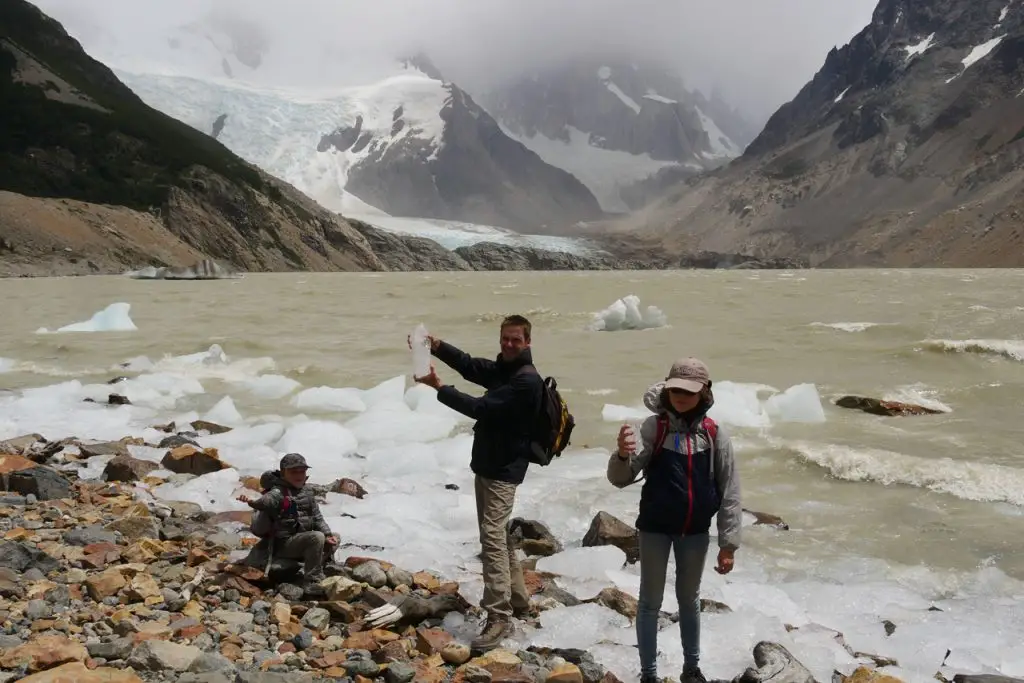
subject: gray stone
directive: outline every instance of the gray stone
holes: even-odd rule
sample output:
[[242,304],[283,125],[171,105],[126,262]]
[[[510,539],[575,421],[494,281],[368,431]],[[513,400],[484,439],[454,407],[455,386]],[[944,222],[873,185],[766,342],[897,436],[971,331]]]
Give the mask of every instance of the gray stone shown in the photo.
[[315,631],[321,631],[329,625],[330,621],[330,612],[326,609],[317,607],[309,610],[303,617],[301,623],[306,626]]
[[304,629],[292,639],[292,643],[296,648],[298,650],[304,650],[310,648],[313,644],[313,633],[308,629]]
[[408,683],[413,680],[416,674],[416,670],[409,662],[397,661],[390,663],[385,672],[384,676],[386,683]]
[[53,612],[52,606],[44,600],[35,599],[29,601],[25,608],[25,616],[29,619],[34,621],[40,619],[44,619],[52,616]]
[[281,673],[246,671],[241,671],[237,673],[236,683],[313,683],[313,674],[296,672]]
[[739,683],[815,683],[815,679],[808,669],[795,658],[786,648],[779,644],[761,640],[753,649],[753,658],[757,668],[748,668],[739,678]]
[[371,678],[376,677],[379,673],[380,668],[377,663],[369,659],[349,659],[341,665],[349,675],[359,675]]
[[388,577],[377,561],[369,561],[361,564],[353,569],[353,579],[369,585],[374,588],[379,588],[385,586],[388,582]]
[[467,683],[490,683],[492,679],[492,674],[487,670],[475,665],[467,664],[463,670],[464,676],[464,680]]
[[150,671],[165,671],[170,670],[180,672],[186,671],[201,653],[199,649],[193,646],[158,640],[149,640],[141,642],[134,650],[128,660],[129,665],[137,670]]
[[21,542],[0,541],[0,568],[8,568],[22,574],[33,569],[40,571],[44,575],[59,568],[59,561],[35,548]]
[[210,615],[214,618],[224,623],[237,626],[251,626],[254,619],[254,614],[247,612],[240,612],[225,610],[216,610]]
[[72,498],[71,482],[59,472],[48,467],[39,466],[31,468],[8,473],[4,478],[4,483],[9,491],[25,495],[28,503],[28,497],[33,496],[40,500],[52,500],[64,498]]
[[606,671],[604,667],[585,657],[578,665],[584,681],[584,683],[598,683],[604,678]]
[[79,527],[68,531],[63,538],[64,542],[70,545],[85,546],[100,542],[116,543],[117,537],[116,532],[106,530],[98,524],[94,524],[86,527]]
[[401,585],[412,587],[414,581],[412,573],[397,566],[393,566],[385,572],[388,586],[395,588]]
[[89,656],[93,658],[102,658],[108,660],[115,660],[126,659],[131,655],[133,647],[133,642],[131,638],[127,637],[121,637],[108,642],[92,643],[86,645]]
[[236,668],[233,663],[221,654],[214,652],[203,652],[188,666],[188,671],[194,673],[206,673],[224,671],[232,671]]
[[217,671],[218,672],[211,672],[198,674],[194,673],[184,673],[180,675],[175,679],[175,683],[235,683],[237,677],[233,671],[229,673]]

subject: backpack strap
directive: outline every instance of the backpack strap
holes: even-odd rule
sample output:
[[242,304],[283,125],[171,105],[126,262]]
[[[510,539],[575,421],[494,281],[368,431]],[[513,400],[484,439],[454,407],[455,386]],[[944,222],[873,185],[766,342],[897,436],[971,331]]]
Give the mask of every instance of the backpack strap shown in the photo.
[[661,451],[669,431],[669,421],[666,415],[659,415],[656,424],[657,426],[655,439],[652,445],[652,457],[657,453]]
[[709,438],[710,458],[709,476],[713,483],[715,480],[715,468],[716,440],[718,431],[718,427],[715,421],[711,418],[705,416],[702,421],[702,426],[707,433]]

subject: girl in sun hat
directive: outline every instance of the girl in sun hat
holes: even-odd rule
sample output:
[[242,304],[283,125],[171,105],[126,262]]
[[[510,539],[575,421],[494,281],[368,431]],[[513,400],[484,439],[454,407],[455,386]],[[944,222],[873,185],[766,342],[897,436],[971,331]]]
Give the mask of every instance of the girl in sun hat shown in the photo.
[[608,464],[607,477],[619,489],[634,483],[642,471],[644,478],[636,526],[639,532],[641,584],[636,624],[642,683],[657,682],[657,650],[658,616],[663,599],[669,554],[673,553],[676,563],[676,594],[679,605],[679,625],[685,660],[682,683],[706,683],[699,666],[700,644],[700,615],[699,590],[710,540],[710,522],[717,512],[718,552],[716,570],[723,575],[731,571],[740,539],[741,513],[740,488],[730,436],[706,415],[714,403],[708,366],[696,358],[685,358],[673,364],[666,378],[646,390],[644,403],[654,414],[641,423],[638,445],[628,424],[623,426]]

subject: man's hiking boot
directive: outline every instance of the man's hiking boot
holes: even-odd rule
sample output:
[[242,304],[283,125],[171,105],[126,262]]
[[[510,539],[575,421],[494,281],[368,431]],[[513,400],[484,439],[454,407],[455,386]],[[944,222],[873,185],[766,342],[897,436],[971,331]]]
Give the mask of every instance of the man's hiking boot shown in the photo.
[[303,587],[304,590],[303,595],[304,599],[318,600],[326,598],[326,590],[319,584],[326,578],[322,573],[308,577],[304,582]]
[[686,667],[680,677],[680,683],[707,683],[707,680],[699,667]]
[[510,620],[507,617],[499,615],[489,615],[485,625],[481,633],[477,638],[473,640],[470,646],[472,651],[489,651],[499,646],[504,638],[508,636],[512,629]]
[[643,674],[640,679],[640,683],[661,683],[661,679],[655,675],[648,676]]

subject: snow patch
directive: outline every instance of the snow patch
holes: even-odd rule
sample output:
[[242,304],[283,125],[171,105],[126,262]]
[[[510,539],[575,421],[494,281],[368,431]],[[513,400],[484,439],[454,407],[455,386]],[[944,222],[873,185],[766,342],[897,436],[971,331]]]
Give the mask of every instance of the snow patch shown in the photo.
[[643,97],[646,99],[658,102],[669,104],[678,104],[677,100],[670,99],[659,94],[652,89],[648,89]]
[[961,75],[974,64],[984,58],[993,51],[1005,37],[1005,34],[991,39],[973,48],[969,54],[962,60],[963,67],[961,72],[946,80],[947,85]]
[[907,62],[915,56],[923,53],[932,47],[935,34],[934,32],[915,45],[906,46],[905,49],[907,53],[906,60]]
[[738,147],[717,125],[712,118],[705,114],[699,107],[695,107],[701,121],[702,126],[708,135],[711,147],[711,151],[707,156],[710,158],[732,158],[740,155],[743,152]]
[[630,210],[620,196],[621,189],[652,176],[664,168],[679,165],[671,161],[654,160],[649,154],[633,154],[623,151],[603,149],[590,144],[590,135],[572,126],[567,127],[569,141],[549,138],[540,134],[529,137],[517,135],[502,125],[505,134],[516,140],[538,155],[546,163],[571,173],[591,191],[604,211],[621,213]]
[[849,90],[851,86],[847,86],[835,99],[834,97],[834,103],[837,103],[841,102],[844,97]]

